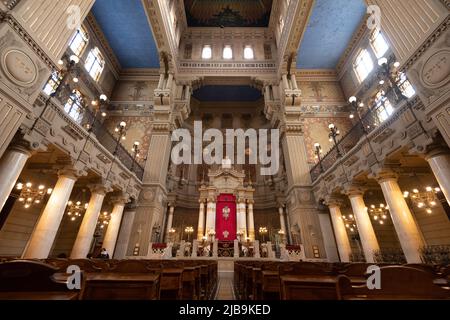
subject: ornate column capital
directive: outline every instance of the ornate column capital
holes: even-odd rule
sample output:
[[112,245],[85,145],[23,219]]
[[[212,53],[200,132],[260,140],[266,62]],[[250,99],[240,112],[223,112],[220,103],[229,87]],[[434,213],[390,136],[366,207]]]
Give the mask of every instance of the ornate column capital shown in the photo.
[[87,175],[88,174],[84,171],[69,167],[65,167],[63,168],[58,170],[57,173],[58,177],[66,177],[75,180],[77,180],[79,177]]
[[111,197],[111,203],[113,203],[113,205],[124,205],[130,201],[129,195],[122,192],[120,192]]
[[448,146],[440,145],[434,145],[427,148],[427,152],[424,155],[425,160],[427,160],[427,161],[432,158],[443,155],[450,155],[450,148],[446,147]]
[[349,197],[364,196],[364,194],[366,190],[362,185],[356,184],[351,184],[344,186],[344,190],[341,192]]
[[398,173],[393,169],[391,168],[383,167],[385,168],[380,168],[376,170],[372,170],[372,172],[368,177],[372,179],[374,179],[379,183],[390,180],[394,180],[397,181],[399,177]]
[[88,184],[88,186],[87,186],[91,192],[91,194],[95,193],[100,194],[104,196],[108,193],[113,191],[113,189],[108,185],[110,184]]
[[329,196],[331,197],[327,197],[327,198],[324,202],[329,208],[334,207],[339,207],[339,208],[343,206],[344,201],[342,198],[335,196]]

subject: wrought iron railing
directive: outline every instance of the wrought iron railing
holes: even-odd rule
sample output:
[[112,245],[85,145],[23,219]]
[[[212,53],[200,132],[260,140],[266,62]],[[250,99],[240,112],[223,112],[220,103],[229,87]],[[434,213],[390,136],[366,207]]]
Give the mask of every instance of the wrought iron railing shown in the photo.
[[[77,123],[85,129],[93,133],[100,144],[108,150],[112,155],[116,156],[121,163],[132,172],[142,181],[144,173],[144,168],[137,162],[135,157],[130,154],[120,142],[120,138],[115,137],[103,124],[89,108],[84,107],[81,117],[78,119],[74,119]],[[60,91],[54,98],[59,101],[62,109],[66,101],[65,101],[70,94],[71,88],[63,86]]]
[[[376,108],[371,108],[361,117],[361,121],[359,121],[339,140],[335,146],[328,151],[316,165],[312,168],[310,172],[313,183],[318,179],[320,175],[330,169],[333,165],[339,161],[340,157],[343,157],[353,149],[364,135],[368,135],[385,123],[397,113],[403,104],[400,104],[395,112],[389,118],[382,122],[379,115],[379,110],[385,107],[382,105]],[[413,103],[414,98],[413,98],[405,102],[409,109]]]
[[83,114],[82,123],[81,121],[82,126],[86,128],[88,126],[93,134],[95,135],[97,140],[112,154],[118,158],[126,168],[135,173],[136,176],[142,181],[144,173],[144,168],[137,162],[135,157],[128,152],[125,147],[121,144],[119,139],[112,134],[99,120],[89,109],[85,108]]

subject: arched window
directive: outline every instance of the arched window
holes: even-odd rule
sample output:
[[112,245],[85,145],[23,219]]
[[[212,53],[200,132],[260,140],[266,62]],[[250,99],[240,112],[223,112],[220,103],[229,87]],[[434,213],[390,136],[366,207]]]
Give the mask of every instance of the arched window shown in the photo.
[[85,63],[85,68],[92,78],[96,81],[98,81],[101,75],[105,65],[105,62],[100,50],[96,47],[90,51]]
[[88,44],[89,38],[88,34],[82,25],[76,32],[74,36],[72,38],[69,44],[69,46],[72,51],[75,55],[80,56]]
[[70,96],[64,108],[68,115],[78,123],[81,124],[82,118],[83,108],[84,110],[83,103],[83,98],[81,94],[78,90],[74,90]]

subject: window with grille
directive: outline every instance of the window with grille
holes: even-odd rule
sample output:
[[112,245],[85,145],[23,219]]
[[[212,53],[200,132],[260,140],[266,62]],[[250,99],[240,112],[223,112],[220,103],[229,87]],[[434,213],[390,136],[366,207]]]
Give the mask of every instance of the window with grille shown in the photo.
[[372,71],[374,67],[373,61],[368,51],[364,49],[360,53],[357,57],[355,61],[354,68],[360,82],[363,82],[368,76]]
[[381,58],[385,55],[389,48],[389,46],[381,32],[377,29],[372,36],[371,43],[377,58]]
[[88,43],[89,39],[88,34],[84,28],[85,27],[80,27],[72,38],[69,44],[69,46],[72,51],[75,55],[80,56],[86,47]]
[[62,79],[62,78],[61,74],[57,71],[53,71],[50,78],[46,84],[43,90],[44,93],[49,96],[53,94],[61,83]]
[[81,124],[83,111],[84,110],[83,103],[83,98],[81,94],[78,90],[74,90],[70,96],[67,102],[64,107],[65,112],[73,119],[78,123]]
[[104,68],[105,64],[104,58],[103,57],[100,51],[96,46],[95,48],[90,51],[85,63],[85,68],[90,75],[95,81],[99,80]]

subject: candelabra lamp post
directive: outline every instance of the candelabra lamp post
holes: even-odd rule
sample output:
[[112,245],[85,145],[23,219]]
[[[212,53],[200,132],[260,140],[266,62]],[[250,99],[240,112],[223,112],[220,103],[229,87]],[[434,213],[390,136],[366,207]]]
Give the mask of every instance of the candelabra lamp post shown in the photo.
[[187,239],[189,243],[190,241],[191,235],[193,234],[194,230],[195,229],[191,226],[189,226],[184,229],[186,230],[184,230],[187,235]]
[[[56,97],[60,92],[63,88],[68,86],[67,81],[68,83],[68,77],[71,73],[80,60],[78,56],[74,55],[71,55],[68,60],[68,62],[66,70],[61,72],[62,74],[62,78],[57,87],[56,87],[54,92],[50,94],[50,97]],[[74,81],[72,82],[78,83],[79,79],[75,76],[72,80]],[[64,64],[64,63],[61,59],[60,64]]]
[[113,154],[115,156],[116,156],[120,145],[120,141],[126,139],[126,122],[122,121],[115,129],[116,135],[117,133],[117,138],[115,150]]
[[340,132],[338,128],[333,124],[329,124],[329,131],[330,129],[329,138],[330,142],[334,142],[337,152],[337,158],[342,157],[342,155],[339,149],[338,145],[337,138],[340,134]]
[[94,129],[95,123],[100,113],[102,117],[106,117],[107,113],[106,112],[107,101],[108,99],[106,95],[102,94],[101,94],[99,98],[99,100],[93,100],[91,103],[94,109],[94,113],[91,120],[90,121],[86,126],[88,130],[88,132],[93,132],[91,131]]
[[399,86],[399,79],[400,73],[398,69],[401,64],[392,57],[388,59],[384,57],[378,60],[378,64],[380,68],[377,75],[379,79],[379,85],[385,88],[386,95],[388,99],[396,104],[400,103],[402,101],[407,99],[403,93]]
[[321,157],[322,151],[322,149],[319,143],[315,143],[314,145],[316,158],[318,159],[318,161],[320,168],[322,174],[324,171],[324,170]]
[[267,227],[260,227],[259,229],[259,233],[261,236],[263,240],[263,244],[265,241],[265,237],[268,232],[268,231]]
[[133,170],[137,160],[138,157],[139,159],[140,153],[140,142],[136,141],[135,141],[132,148],[133,157],[133,161],[131,169],[132,172]]

